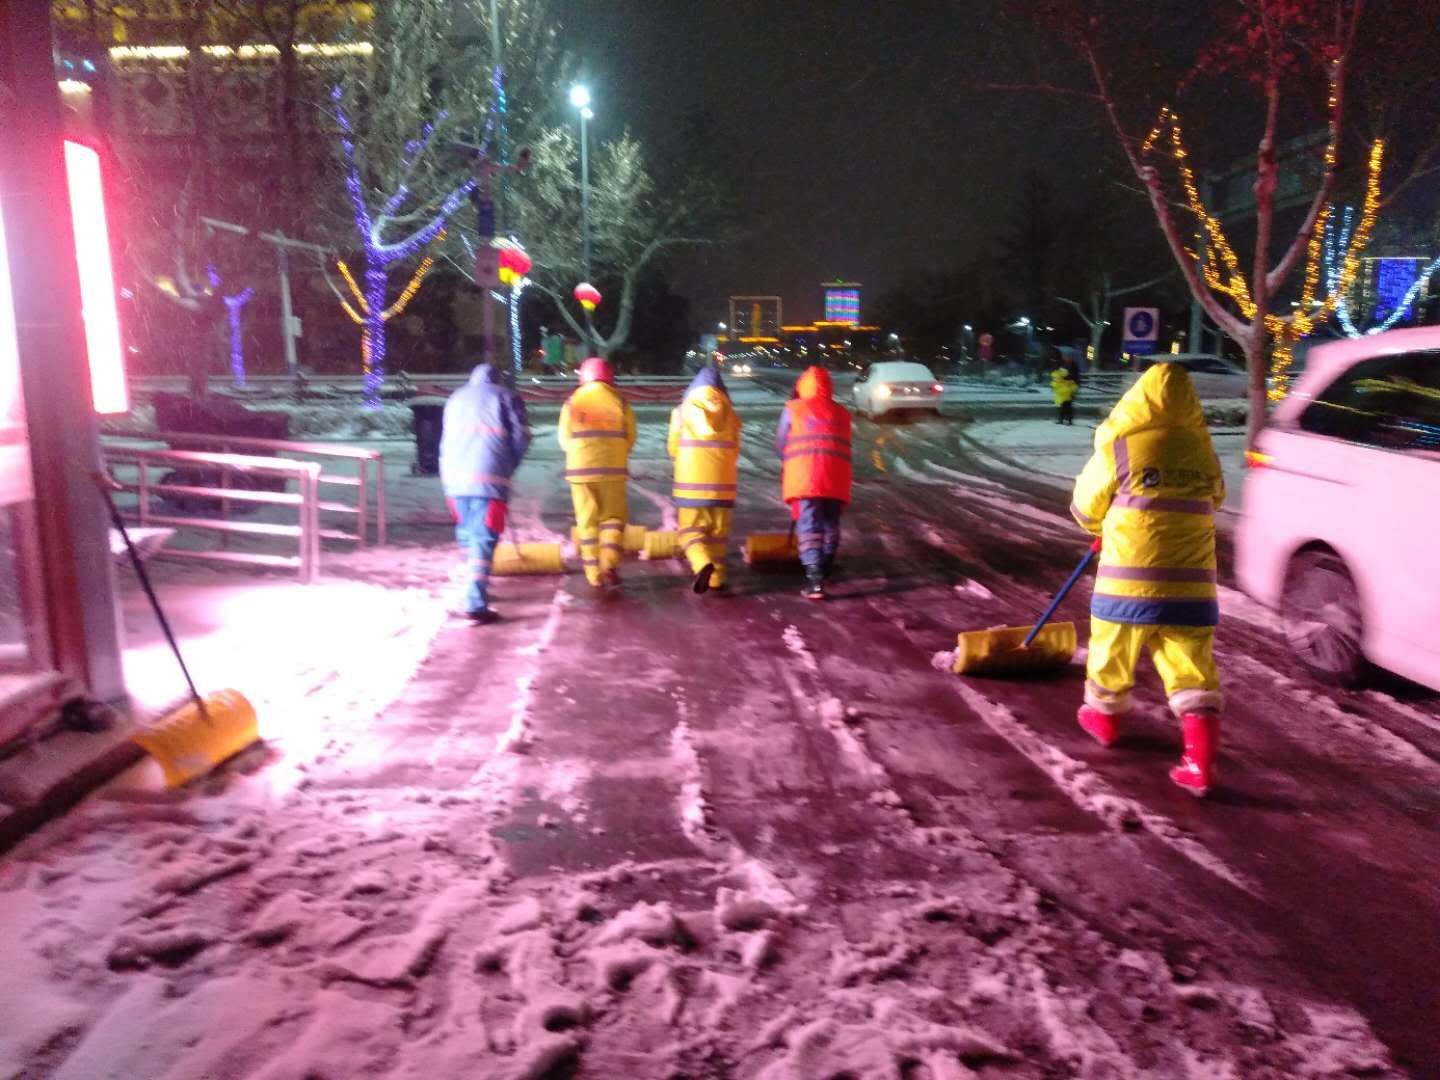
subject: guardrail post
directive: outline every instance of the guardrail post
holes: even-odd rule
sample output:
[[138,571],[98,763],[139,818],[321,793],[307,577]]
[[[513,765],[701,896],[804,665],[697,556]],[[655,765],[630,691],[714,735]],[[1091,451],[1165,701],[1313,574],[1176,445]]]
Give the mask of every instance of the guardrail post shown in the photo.
[[138,474],[137,494],[138,498],[138,521],[141,526],[147,526],[149,514],[148,470],[145,462],[141,460],[137,462]]
[[377,546],[385,547],[387,540],[387,534],[386,481],[384,457],[382,452],[376,452],[376,500],[375,504],[377,521]]
[[368,527],[367,510],[368,469],[369,462],[365,457],[357,460],[357,473],[358,485],[356,499],[356,514],[357,518],[356,535],[357,550],[366,548]]
[[[310,570],[306,579],[307,583],[316,581],[320,573],[321,549],[319,497],[321,467],[317,462],[307,477],[309,492],[308,504],[309,508],[309,540]],[[302,533],[302,540],[306,539]]]

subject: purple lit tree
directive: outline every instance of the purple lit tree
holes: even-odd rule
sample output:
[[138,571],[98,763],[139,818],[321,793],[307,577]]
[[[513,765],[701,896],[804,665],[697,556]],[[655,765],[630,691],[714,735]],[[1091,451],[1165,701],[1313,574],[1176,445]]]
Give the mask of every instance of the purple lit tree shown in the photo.
[[[473,176],[449,190],[434,213],[420,213],[420,224],[412,225],[416,213],[405,211],[412,198],[409,180],[435,138],[436,123],[426,123],[419,138],[407,143],[401,161],[399,178],[377,211],[372,212],[357,154],[356,135],[344,103],[344,91],[338,87],[333,92],[335,115],[340,131],[345,168],[345,180],[356,229],[364,255],[363,286],[357,289],[360,311],[362,365],[364,372],[364,405],[378,409],[385,377],[386,323],[395,312],[386,302],[391,268],[413,257],[444,234],[448,221],[476,186]],[[397,239],[387,240],[386,231],[402,221],[410,230]],[[436,122],[446,120],[447,113],[441,112]],[[411,286],[418,287],[418,274]]]
[[233,385],[243,389],[246,385],[246,374],[242,330],[242,309],[255,297],[254,287],[248,287],[235,294],[227,295],[222,291],[222,280],[213,264],[207,267],[207,275],[212,290],[219,295],[226,309],[229,328],[229,351]]

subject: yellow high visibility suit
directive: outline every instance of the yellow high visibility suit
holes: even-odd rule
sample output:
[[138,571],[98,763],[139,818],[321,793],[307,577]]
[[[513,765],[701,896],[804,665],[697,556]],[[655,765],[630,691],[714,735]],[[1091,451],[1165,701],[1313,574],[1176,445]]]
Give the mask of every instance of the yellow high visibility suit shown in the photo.
[[667,448],[675,463],[672,495],[678,518],[678,541],[693,572],[698,574],[707,564],[714,567],[710,580],[711,587],[724,585],[726,573],[725,563],[732,515],[738,491],[738,465],[741,423],[726,392],[719,371],[708,366],[696,375],[681,404],[672,411]]
[[1051,383],[1055,405],[1062,405],[1074,400],[1078,392],[1079,387],[1077,382],[1071,378],[1069,370],[1063,366],[1051,371]]
[[1080,526],[1104,539],[1091,607],[1091,633],[1087,665],[1086,703],[1104,714],[1117,715],[1129,710],[1135,665],[1143,648],[1148,648],[1175,714],[1220,710],[1220,680],[1213,656],[1213,634],[1218,620],[1214,514],[1224,500],[1224,479],[1188,372],[1179,364],[1161,363],[1150,368],[1122,398],[1096,433],[1094,454],[1076,480],[1071,511]]
[[636,439],[636,423],[632,407],[612,384],[598,380],[577,388],[561,410],[557,438],[566,456],[565,477],[570,486],[575,513],[582,561],[589,584],[600,585],[602,573],[617,569],[623,556],[624,531],[628,515],[626,488],[629,452]]

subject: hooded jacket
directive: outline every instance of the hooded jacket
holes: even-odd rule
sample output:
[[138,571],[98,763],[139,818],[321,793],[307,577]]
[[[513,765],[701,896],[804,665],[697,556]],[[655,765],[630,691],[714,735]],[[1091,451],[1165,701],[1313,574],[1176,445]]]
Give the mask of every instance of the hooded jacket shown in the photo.
[[847,410],[833,400],[831,378],[827,370],[813,365],[803,373],[796,384],[796,398],[787,403],[781,417],[776,439],[776,449],[783,461],[782,497],[788,504],[800,499],[823,498],[850,502],[852,485],[851,418]]
[[679,406],[672,411],[668,439],[668,450],[675,463],[672,497],[676,507],[733,507],[737,496],[739,447],[741,423],[732,405],[719,371],[707,366],[696,375]]
[[574,484],[624,481],[628,475],[628,455],[636,437],[636,422],[632,408],[615,386],[606,381],[596,380],[581,386],[573,393],[562,408],[557,433],[559,443],[566,455],[565,479]]
[[440,473],[445,494],[450,497],[477,496],[496,499],[508,499],[513,475],[529,447],[531,436],[524,402],[517,393],[501,384],[495,369],[488,364],[480,364],[473,369],[467,384],[450,395],[444,409],[440,456]]
[[1214,626],[1218,620],[1214,514],[1225,498],[1224,482],[1199,402],[1186,369],[1171,362],[1152,366],[1120,400],[1096,433],[1094,454],[1076,480],[1071,511],[1080,526],[1104,539],[1092,604],[1092,616],[1113,622],[1153,625]]

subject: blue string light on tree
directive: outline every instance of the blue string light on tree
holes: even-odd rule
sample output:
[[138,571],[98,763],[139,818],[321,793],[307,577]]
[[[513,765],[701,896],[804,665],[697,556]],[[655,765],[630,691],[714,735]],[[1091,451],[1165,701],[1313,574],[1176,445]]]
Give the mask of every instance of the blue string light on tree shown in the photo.
[[[233,385],[242,390],[247,384],[242,331],[242,309],[254,298],[255,289],[248,287],[239,293],[227,296],[222,293],[221,298],[227,310],[229,330],[230,361]],[[215,267],[207,266],[207,277],[213,290],[221,289],[221,279]]]
[[[401,179],[378,212],[372,215],[357,158],[355,132],[343,103],[343,91],[337,86],[331,94],[346,168],[346,187],[365,260],[361,318],[361,342],[364,406],[379,409],[385,376],[387,306],[385,301],[391,267],[416,256],[445,230],[448,220],[477,184],[473,177],[451,189],[432,218],[398,241],[386,242],[383,232],[412,196],[408,181],[433,140],[437,124],[444,121],[449,114],[441,111],[434,122],[425,124],[418,139],[408,142],[401,163]],[[487,123],[487,145],[490,127]]]

